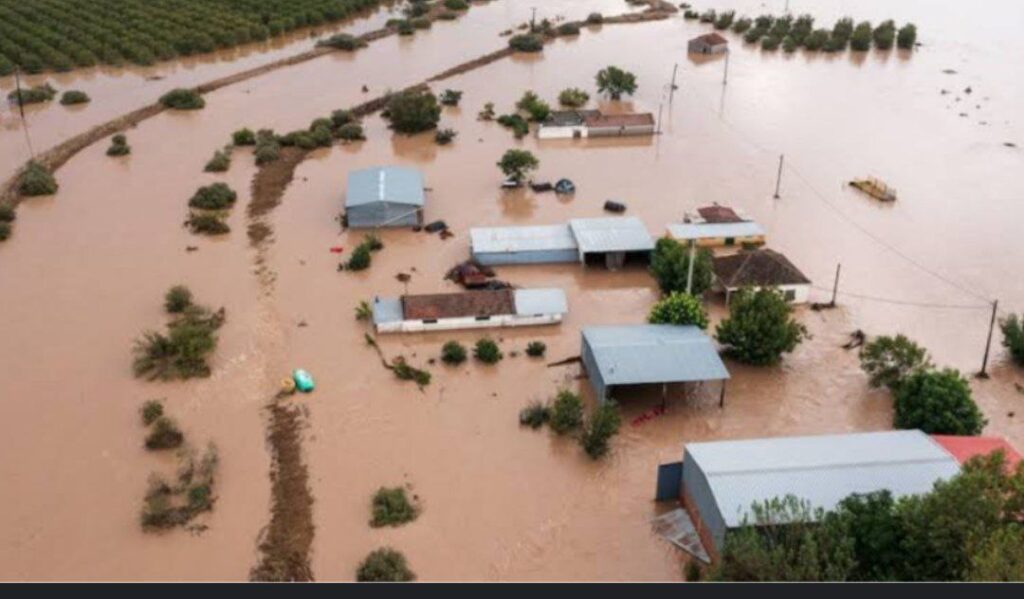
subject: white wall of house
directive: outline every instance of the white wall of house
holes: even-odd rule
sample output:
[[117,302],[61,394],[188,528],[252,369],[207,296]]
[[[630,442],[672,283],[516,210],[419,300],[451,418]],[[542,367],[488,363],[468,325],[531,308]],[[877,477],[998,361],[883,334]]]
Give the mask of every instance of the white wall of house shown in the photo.
[[587,127],[583,125],[575,126],[546,126],[542,125],[538,129],[537,135],[539,139],[570,139],[576,137],[586,138],[588,135],[588,131]]
[[422,320],[409,320],[380,323],[375,326],[378,333],[403,333],[468,329],[513,327],[546,325],[560,323],[563,318],[563,314],[543,314],[530,316],[512,315],[500,315],[492,316],[485,320],[479,320],[474,317],[466,317],[439,319],[433,322],[426,322]]

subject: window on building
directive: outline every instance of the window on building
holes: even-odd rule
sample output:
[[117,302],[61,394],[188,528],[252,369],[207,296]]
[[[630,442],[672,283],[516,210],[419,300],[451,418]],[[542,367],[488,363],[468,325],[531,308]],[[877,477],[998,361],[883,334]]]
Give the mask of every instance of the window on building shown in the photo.
[[731,246],[735,245],[735,238],[731,237],[727,237],[724,242],[726,246]]
[[437,319],[424,319],[422,320],[423,324],[435,324],[438,322]]
[[477,316],[476,319],[476,321],[486,321],[490,320],[490,316]]
[[784,291],[784,296],[786,300],[791,302],[795,300],[796,296],[795,290],[791,289],[787,289],[785,290]]

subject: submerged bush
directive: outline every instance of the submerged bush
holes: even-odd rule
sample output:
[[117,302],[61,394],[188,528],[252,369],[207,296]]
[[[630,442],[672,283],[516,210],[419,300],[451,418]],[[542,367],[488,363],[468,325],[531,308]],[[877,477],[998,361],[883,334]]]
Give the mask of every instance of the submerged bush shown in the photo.
[[474,350],[474,357],[478,360],[486,364],[495,364],[503,359],[503,354],[496,343],[492,340],[488,338],[484,338],[477,341]]
[[516,138],[519,139],[526,136],[529,132],[529,124],[523,117],[517,114],[508,114],[506,115],[502,115],[497,118],[497,122],[504,127],[512,130]]
[[204,213],[205,214],[191,213],[185,225],[195,234],[218,235],[230,232],[230,228],[221,215]]
[[258,166],[275,161],[279,158],[281,145],[279,140],[272,130],[263,129],[256,133],[256,144],[254,152],[255,162]]
[[883,50],[891,49],[894,44],[896,36],[896,29],[893,20],[886,20],[874,29],[872,36],[876,48]]
[[559,25],[556,30],[558,35],[563,36],[571,36],[580,34],[581,29],[578,23],[572,22],[567,22]]
[[340,33],[331,36],[326,39],[318,41],[316,45],[323,47],[329,47],[346,51],[353,51],[364,47],[367,45],[365,41],[358,37],[345,33]]
[[0,241],[5,241],[10,237],[12,229],[10,222],[0,221]]
[[533,341],[527,344],[526,351],[526,355],[533,357],[543,357],[546,351],[547,347],[545,343],[540,341]]
[[543,40],[540,36],[533,34],[520,34],[511,37],[508,43],[509,47],[516,51],[529,53],[542,52],[544,44]]
[[26,89],[15,90],[9,93],[7,99],[17,105],[25,105],[50,101],[57,95],[57,90],[47,83],[42,85]]
[[444,363],[451,365],[457,365],[463,363],[467,358],[467,352],[465,347],[457,341],[451,340],[442,345],[441,358]]
[[346,269],[354,271],[359,271],[367,269],[370,265],[372,260],[371,251],[369,247],[365,244],[361,244],[353,251],[346,265]]
[[372,518],[370,522],[371,526],[377,528],[385,526],[397,526],[415,520],[418,514],[416,508],[408,500],[405,489],[401,487],[388,488],[382,487],[374,495],[372,501]]
[[854,29],[850,37],[850,45],[853,50],[858,51],[866,51],[870,49],[873,35],[873,30],[870,23],[866,21],[858,24]]
[[534,401],[520,411],[519,416],[520,425],[527,426],[533,429],[538,429],[550,420],[551,416],[551,409],[538,401]]
[[899,29],[897,36],[897,46],[901,49],[912,49],[916,42],[916,25],[909,23]]
[[568,88],[561,91],[559,95],[559,103],[563,106],[575,108],[582,107],[589,101],[590,97],[586,91],[578,88]]
[[31,161],[28,164],[19,181],[19,193],[24,196],[37,196],[54,194],[58,191],[59,186],[51,173],[43,166],[39,162]]
[[460,11],[469,9],[469,3],[465,0],[444,0],[444,7],[449,10]]
[[111,145],[106,152],[107,155],[112,157],[123,156],[130,154],[131,149],[127,142],[126,136],[122,134],[113,135]]
[[388,547],[384,547],[373,551],[361,562],[357,570],[356,579],[360,582],[407,582],[415,579],[415,575],[408,566],[404,555],[397,551]]
[[148,426],[164,415],[163,404],[155,400],[150,400],[145,402],[140,410],[140,415],[144,425]]
[[152,430],[145,440],[145,445],[147,449],[170,449],[180,447],[184,440],[184,435],[173,421],[166,417],[160,416],[155,421]]
[[4,205],[0,205],[0,222],[7,223],[13,222],[16,218],[16,214],[14,209],[9,206]]
[[193,305],[193,295],[190,289],[183,285],[175,285],[168,290],[165,295],[164,305],[165,311],[171,314],[180,314]]
[[598,25],[604,23],[604,18],[602,14],[598,12],[593,12],[588,15],[586,19],[586,23],[592,25]]
[[204,168],[204,172],[225,172],[230,168],[231,160],[231,156],[229,152],[225,150],[218,150],[206,164]]
[[167,380],[177,378],[183,379],[209,376],[210,370],[205,358],[215,349],[217,342],[216,332],[224,322],[224,310],[212,313],[204,307],[191,305],[169,322],[167,334],[147,330],[137,341],[133,349],[134,358],[133,367],[136,376],[152,380],[157,379]]
[[435,134],[435,142],[439,145],[448,145],[454,140],[457,135],[456,131],[449,128],[438,130]]
[[195,193],[189,201],[189,206],[193,208],[208,210],[223,210],[232,207],[237,199],[237,193],[224,183],[220,182],[206,186],[200,187]]
[[550,426],[553,431],[560,435],[570,432],[580,427],[583,421],[583,406],[580,397],[568,390],[562,390],[557,395],[551,406]]
[[68,90],[62,94],[60,102],[63,105],[75,105],[87,103],[91,101],[91,98],[84,92],[77,90]]
[[391,98],[383,115],[390,123],[391,128],[399,133],[412,134],[430,130],[436,128],[440,118],[441,108],[435,96],[429,92],[403,92],[395,95]]
[[463,95],[462,91],[450,89],[446,89],[438,96],[440,104],[447,106],[457,106],[459,103]]
[[615,401],[609,400],[599,406],[590,417],[583,429],[580,439],[580,443],[587,455],[593,459],[598,459],[607,454],[611,438],[618,433],[621,423],[621,417],[618,406]]
[[427,386],[431,382],[432,376],[430,372],[414,367],[407,363],[403,357],[398,357],[392,362],[391,367],[397,378],[401,380],[410,380],[415,381],[420,388]]
[[237,146],[250,146],[255,145],[257,141],[256,134],[251,130],[247,128],[243,128],[234,132],[232,135],[232,143]]
[[707,311],[698,297],[683,292],[671,292],[652,307],[648,317],[648,322],[652,324],[693,325],[705,330],[708,323]]
[[182,110],[195,110],[205,108],[205,101],[199,93],[191,89],[178,88],[170,91],[160,97],[160,103],[167,108]]

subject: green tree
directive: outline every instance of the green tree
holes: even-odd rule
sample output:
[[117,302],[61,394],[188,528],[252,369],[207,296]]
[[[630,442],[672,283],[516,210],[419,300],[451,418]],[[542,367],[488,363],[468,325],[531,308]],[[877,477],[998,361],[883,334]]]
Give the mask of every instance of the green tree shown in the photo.
[[597,72],[596,81],[599,92],[607,94],[612,100],[620,100],[623,94],[633,95],[637,88],[636,77],[634,74],[614,66],[609,66]]
[[167,313],[174,314],[180,314],[193,305],[194,298],[190,289],[183,285],[175,285],[166,292],[164,306]]
[[752,517],[745,517],[742,527],[727,532],[720,559],[712,567],[710,579],[722,581],[842,581],[848,579],[855,566],[853,544],[839,520],[825,518],[822,509],[811,509],[810,504],[791,495],[754,504],[751,509]]
[[41,164],[34,161],[30,161],[24,170],[19,181],[19,193],[24,196],[30,196],[51,195],[57,192],[59,186],[52,174]]
[[536,169],[539,165],[539,161],[529,150],[511,149],[506,151],[497,165],[505,176],[517,182],[522,182],[528,172]]
[[536,122],[541,122],[548,118],[551,112],[550,106],[545,102],[533,91],[526,91],[516,105],[519,110],[527,113],[531,121]]
[[608,453],[611,438],[617,434],[621,425],[621,415],[617,403],[610,400],[598,406],[585,424],[580,439],[580,444],[589,457],[596,460],[602,457]]
[[578,108],[584,106],[589,100],[589,94],[584,90],[577,88],[566,88],[559,93],[559,103],[563,106],[574,108]]
[[[657,241],[651,260],[650,272],[657,281],[662,292],[668,294],[675,292],[685,292],[687,288],[687,280],[689,273],[690,249],[672,238],[664,237]],[[692,287],[690,291],[693,295],[700,296],[711,287],[713,280],[713,254],[706,248],[702,248],[697,251],[694,263]]]
[[972,556],[967,576],[968,580],[982,582],[997,582],[1024,581],[1024,525],[1017,523],[1011,523],[993,533],[978,549]]
[[911,49],[915,46],[917,33],[915,24],[909,23],[899,29],[897,36],[897,46],[901,49]]
[[478,360],[486,364],[495,364],[503,359],[503,354],[497,344],[492,340],[488,338],[483,338],[478,340],[474,348],[474,357]]
[[791,352],[806,337],[806,328],[792,318],[793,307],[777,289],[761,288],[756,290],[745,288],[732,296],[729,317],[719,324],[716,331],[719,342],[726,346],[726,350],[729,355],[742,362],[755,365],[771,365],[779,362],[783,354]]
[[539,35],[533,34],[519,34],[511,37],[508,43],[509,47],[516,51],[521,52],[534,53],[542,51],[544,46],[543,40]]
[[841,501],[833,513],[828,514],[825,518],[836,520],[840,529],[845,530],[851,541],[856,564],[850,575],[850,580],[869,581],[885,581],[900,580],[902,573],[900,566],[903,551],[902,544],[904,536],[896,501],[888,490],[871,493],[851,495]]
[[388,547],[383,547],[372,552],[361,562],[357,570],[356,579],[360,582],[407,582],[415,579],[415,575],[409,567],[403,554]]
[[467,352],[465,347],[457,341],[451,340],[442,345],[441,359],[445,364],[456,365],[463,363],[467,358]]
[[673,292],[663,298],[653,306],[648,316],[648,322],[652,324],[695,325],[702,329],[707,329],[708,319],[707,313],[702,303],[697,297],[681,292]]
[[580,397],[568,390],[560,390],[551,406],[550,421],[550,428],[559,435],[565,434],[579,428],[583,422],[583,406]]
[[436,128],[441,114],[441,108],[435,96],[429,92],[402,92],[393,96],[390,100],[384,115],[389,121],[391,128],[399,133],[412,134],[422,132]]
[[862,349],[859,356],[862,370],[868,374],[870,387],[876,388],[884,386],[892,390],[896,389],[903,380],[913,373],[928,369],[932,366],[926,350],[902,334],[894,336],[880,336],[866,344]]
[[909,376],[897,387],[894,398],[895,408],[894,427],[900,429],[919,429],[929,434],[964,435],[978,435],[987,423],[972,398],[968,383],[957,370],[949,369],[940,371],[919,371]]
[[1000,326],[1003,336],[1003,345],[1009,352],[1013,360],[1020,365],[1024,365],[1024,316],[1019,316],[1016,314],[1012,314],[1000,321]]

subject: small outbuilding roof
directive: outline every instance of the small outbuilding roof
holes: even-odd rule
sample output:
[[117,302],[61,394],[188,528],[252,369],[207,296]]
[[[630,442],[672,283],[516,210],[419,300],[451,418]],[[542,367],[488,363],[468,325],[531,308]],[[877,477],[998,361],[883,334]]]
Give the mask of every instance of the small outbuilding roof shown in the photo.
[[711,32],[694,38],[690,41],[697,41],[705,43],[712,46],[723,44],[727,44],[728,40],[721,35],[715,32]]
[[667,228],[671,236],[676,239],[687,240],[726,238],[757,237],[765,235],[764,229],[755,222],[747,221],[748,222],[698,223],[677,223],[669,224]]
[[590,349],[605,385],[621,385],[690,382],[729,379],[729,374],[709,337],[696,326],[646,325],[607,326],[585,327],[582,332],[583,337]]
[[500,290],[480,290],[455,293],[413,295],[402,296],[403,313],[406,320],[434,319],[485,316],[506,315],[515,314],[512,289],[502,289]]
[[754,503],[789,495],[808,501],[812,508],[832,509],[844,498],[852,494],[888,490],[896,497],[929,492],[937,480],[951,477],[959,472],[958,462],[935,441],[919,430],[893,431],[692,443],[685,445],[686,459],[694,461],[704,474],[722,516],[728,527],[740,526]]
[[757,287],[810,284],[812,282],[783,255],[770,249],[760,249],[753,251],[745,251],[734,255],[715,257],[713,263],[715,276],[724,287],[732,289],[748,286]]
[[642,221],[634,217],[606,217],[604,218],[590,218],[570,219],[569,225],[581,252],[588,253],[651,251],[654,247],[654,241]]
[[567,314],[568,306],[564,291],[556,288],[547,288],[545,289],[518,289],[513,291],[515,314],[522,316],[528,316],[558,314]]
[[609,128],[628,127],[655,126],[655,121],[653,114],[649,113],[609,114],[603,114],[594,110],[594,113],[586,115],[584,121],[589,128]]
[[554,111],[550,113],[546,119],[542,122],[542,126],[552,127],[581,126],[587,118],[594,116],[600,116],[600,112],[596,110],[567,110],[565,111]]
[[998,450],[1002,450],[1005,456],[1007,468],[1011,470],[1016,468],[1017,464],[1021,462],[1022,456],[1004,438],[998,437],[959,436],[947,435],[932,435],[933,439],[953,455],[956,460],[962,465],[972,458],[980,456],[987,456]]
[[390,166],[364,169],[351,172],[348,176],[346,198],[346,207],[360,206],[380,202],[418,206],[424,206],[424,184],[422,176],[416,169],[405,167]]
[[474,228],[470,230],[471,247],[475,253],[498,253],[577,249],[577,244],[571,230],[568,225],[547,225],[545,226],[527,226]]
[[749,220],[738,213],[732,208],[715,204],[710,206],[698,207],[697,212],[702,219],[708,223],[728,223],[743,222]]

